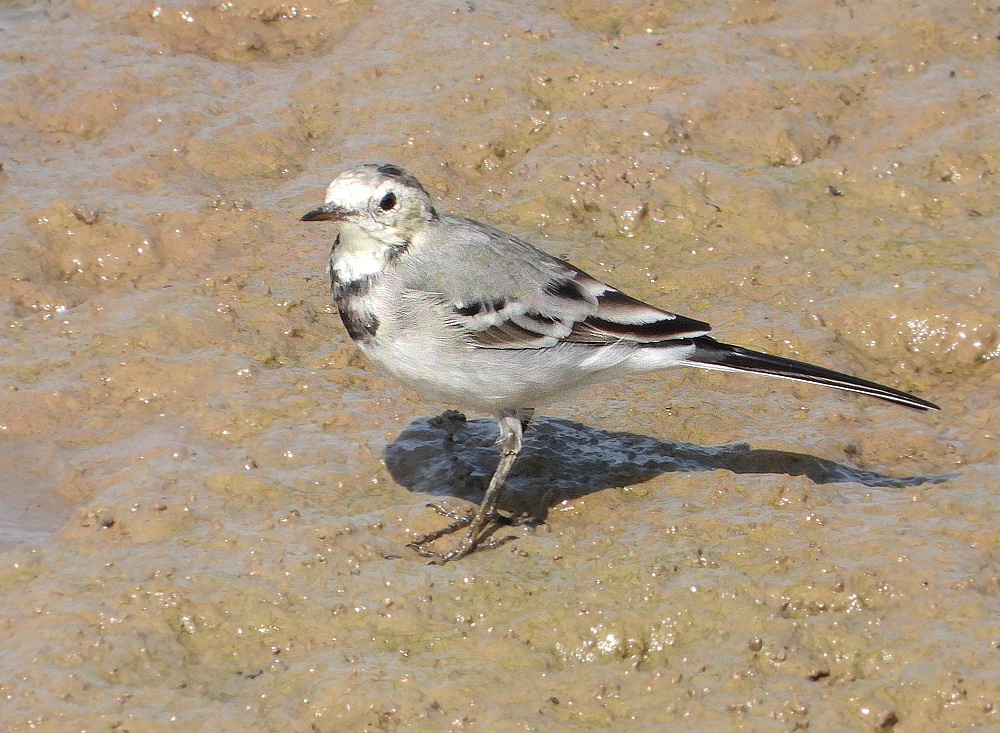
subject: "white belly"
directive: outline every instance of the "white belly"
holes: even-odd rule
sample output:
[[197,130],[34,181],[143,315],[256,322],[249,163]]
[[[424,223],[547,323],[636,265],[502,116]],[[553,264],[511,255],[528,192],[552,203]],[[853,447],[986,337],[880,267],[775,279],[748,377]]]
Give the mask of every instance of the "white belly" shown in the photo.
[[375,339],[360,346],[366,356],[423,396],[443,403],[495,413],[502,410],[535,407],[549,403],[579,387],[632,372],[627,365],[633,349],[623,346],[590,347],[570,344],[544,349],[499,350],[449,344],[428,344],[419,339],[398,338],[390,340]]

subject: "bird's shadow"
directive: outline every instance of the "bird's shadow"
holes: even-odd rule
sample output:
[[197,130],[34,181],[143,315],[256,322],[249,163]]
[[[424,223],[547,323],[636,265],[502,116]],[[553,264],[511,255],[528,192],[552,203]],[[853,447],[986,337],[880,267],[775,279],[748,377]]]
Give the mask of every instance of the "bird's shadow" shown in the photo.
[[[544,522],[549,509],[558,503],[609,488],[636,484],[668,472],[696,472],[723,469],[739,474],[777,474],[805,476],[817,484],[850,482],[869,487],[901,488],[944,482],[948,476],[893,477],[805,454],[763,449],[752,449],[746,444],[707,446],[670,442],[625,432],[608,432],[565,419],[541,418],[532,423],[524,438],[524,447],[506,483],[505,496],[515,495],[518,510]],[[449,409],[436,417],[416,419],[384,450],[387,469],[398,483],[414,492],[478,500],[498,462],[496,421],[487,419],[468,420],[460,413]]]

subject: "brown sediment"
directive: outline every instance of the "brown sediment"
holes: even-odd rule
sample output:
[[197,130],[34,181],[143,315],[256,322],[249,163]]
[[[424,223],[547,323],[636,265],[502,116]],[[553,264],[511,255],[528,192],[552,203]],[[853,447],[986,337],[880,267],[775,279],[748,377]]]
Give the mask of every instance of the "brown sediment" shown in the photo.
[[[251,730],[854,730],[923,732],[991,726],[1000,697],[995,466],[1000,343],[995,26],[946,2],[899,8],[886,2],[704,5],[568,2],[533,5],[325,3],[310,7],[256,3],[79,3],[4,5],[0,196],[0,486],[0,727],[6,730],[132,729]],[[496,460],[491,423],[447,416],[368,366],[348,341],[330,302],[324,269],[330,231],[298,224],[338,167],[364,161],[394,162],[413,171],[447,209],[509,229],[638,297],[715,325],[719,339],[818,363],[911,391],[943,405],[942,414],[924,415],[806,385],[689,370],[606,385],[548,410],[529,433],[503,509],[545,516],[543,525],[512,528],[521,539],[444,567],[426,567],[404,544],[441,522],[426,502],[475,500]]]

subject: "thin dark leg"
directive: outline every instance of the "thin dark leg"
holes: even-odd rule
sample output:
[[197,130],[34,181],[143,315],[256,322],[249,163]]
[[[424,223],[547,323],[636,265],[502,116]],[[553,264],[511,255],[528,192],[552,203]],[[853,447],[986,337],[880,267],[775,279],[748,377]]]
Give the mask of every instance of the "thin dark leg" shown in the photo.
[[[481,504],[475,513],[460,518],[440,530],[416,538],[408,545],[438,565],[466,556],[476,550],[495,547],[513,538],[506,538],[484,542],[487,532],[487,525],[496,520],[496,506],[505,481],[521,449],[523,432],[532,416],[533,410],[508,411],[498,417],[500,432],[498,441],[500,448],[500,461],[490,481]],[[426,545],[443,536],[457,531],[468,526],[468,532],[454,549],[444,554],[428,549]]]

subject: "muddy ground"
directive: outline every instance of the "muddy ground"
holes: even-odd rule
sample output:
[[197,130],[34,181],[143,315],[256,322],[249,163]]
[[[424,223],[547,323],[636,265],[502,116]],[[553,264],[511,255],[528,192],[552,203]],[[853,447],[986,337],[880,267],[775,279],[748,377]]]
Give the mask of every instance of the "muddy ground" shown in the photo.
[[[1000,97],[1000,12],[991,4],[946,2],[508,2],[190,2],[11,0],[0,8],[0,728],[11,731],[665,731],[930,731],[996,729],[1000,690],[997,410],[1000,405]],[[856,396],[764,378],[681,371],[605,385],[547,409],[529,436],[503,508],[545,521],[508,530],[518,539],[444,567],[427,566],[405,543],[443,521],[426,504],[468,508],[495,464],[495,426],[481,414],[463,419],[393,383],[356,353],[331,306],[324,268],[333,228],[299,223],[337,170],[359,161],[394,162],[415,172],[443,208],[502,226],[655,305],[714,323],[718,338],[851,372],[940,402],[941,413],[918,413]]]

